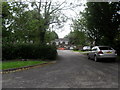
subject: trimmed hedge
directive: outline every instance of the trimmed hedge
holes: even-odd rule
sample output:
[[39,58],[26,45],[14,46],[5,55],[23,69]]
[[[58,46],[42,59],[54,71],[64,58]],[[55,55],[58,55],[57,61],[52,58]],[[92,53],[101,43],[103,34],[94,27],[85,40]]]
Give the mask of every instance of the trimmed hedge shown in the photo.
[[57,53],[56,47],[49,45],[44,45],[30,44],[6,44],[2,46],[2,60],[6,60],[17,59],[47,59],[52,60],[56,59]]

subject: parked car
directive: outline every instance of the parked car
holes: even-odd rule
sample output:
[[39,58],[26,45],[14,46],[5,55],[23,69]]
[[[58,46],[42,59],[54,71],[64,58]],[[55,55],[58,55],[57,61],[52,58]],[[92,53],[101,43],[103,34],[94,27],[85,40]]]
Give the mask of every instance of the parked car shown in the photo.
[[68,49],[73,50],[74,48],[72,46]]
[[88,54],[88,59],[94,59],[96,62],[100,59],[108,59],[106,58],[110,59],[114,59],[115,60],[117,56],[116,49],[115,51],[112,47],[106,46],[94,46],[90,52]]
[[58,50],[65,50],[65,48],[58,48]]
[[82,50],[84,51],[88,51],[92,48],[89,46],[84,46]]

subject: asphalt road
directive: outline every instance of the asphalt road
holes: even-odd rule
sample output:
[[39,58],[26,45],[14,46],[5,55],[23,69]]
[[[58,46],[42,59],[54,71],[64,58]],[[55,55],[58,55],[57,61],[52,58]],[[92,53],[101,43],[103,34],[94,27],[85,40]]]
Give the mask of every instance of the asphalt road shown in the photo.
[[80,53],[67,50],[59,50],[58,52],[59,58],[56,64],[52,64],[42,67],[35,68],[18,72],[6,74],[3,74],[2,79],[2,84],[3,88],[118,88],[118,62],[110,62],[95,62],[91,60],[88,60],[86,56],[81,54]]

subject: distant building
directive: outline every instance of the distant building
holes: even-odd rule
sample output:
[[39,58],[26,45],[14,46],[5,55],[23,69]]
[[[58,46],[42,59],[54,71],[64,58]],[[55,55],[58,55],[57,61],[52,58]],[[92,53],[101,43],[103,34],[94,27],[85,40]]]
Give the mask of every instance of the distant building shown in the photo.
[[71,45],[68,38],[59,38],[61,39],[56,39],[51,42],[51,44],[53,44],[57,46],[57,48],[61,48],[70,49],[76,47],[72,45]]

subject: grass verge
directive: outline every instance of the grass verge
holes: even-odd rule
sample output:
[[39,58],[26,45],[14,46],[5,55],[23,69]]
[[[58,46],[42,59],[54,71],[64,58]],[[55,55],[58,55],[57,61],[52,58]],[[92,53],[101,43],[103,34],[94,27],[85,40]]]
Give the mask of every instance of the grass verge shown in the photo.
[[73,50],[74,52],[78,52],[84,55],[86,55],[90,52],[89,51],[85,51],[77,50]]
[[9,62],[4,62],[0,63],[0,69],[4,70],[4,69],[17,68],[25,66],[27,66],[39,64],[46,63],[48,61],[7,61]]
[[84,52],[86,51],[76,50],[72,50],[75,52]]
[[87,53],[90,51],[86,51],[76,50],[72,50],[75,52]]

